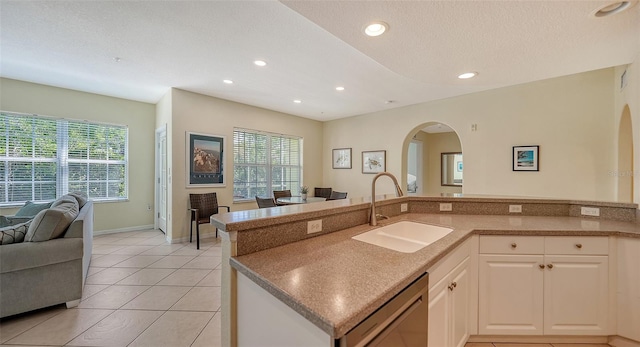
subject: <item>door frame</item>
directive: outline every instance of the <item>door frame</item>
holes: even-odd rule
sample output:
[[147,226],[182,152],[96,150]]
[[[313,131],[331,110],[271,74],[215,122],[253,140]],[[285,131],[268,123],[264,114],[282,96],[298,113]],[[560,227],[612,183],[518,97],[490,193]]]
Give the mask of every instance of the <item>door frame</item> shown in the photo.
[[[155,142],[154,146],[155,152],[155,162],[154,185],[154,193],[155,197],[154,210],[154,229],[159,229],[160,207],[160,201],[162,196],[160,190],[162,189],[161,182],[161,167],[162,163],[161,159],[161,153],[159,150],[160,140],[163,136],[167,139],[167,123],[155,130]],[[165,221],[165,229],[167,229],[167,225],[168,221]],[[168,153],[165,150],[165,161]],[[166,236],[167,230],[162,230]],[[165,216],[168,215],[166,209],[165,211]],[[164,175],[169,175],[166,171]],[[166,195],[168,198],[168,192],[167,190]],[[165,209],[169,207],[165,205]],[[168,190],[168,184],[166,189]]]

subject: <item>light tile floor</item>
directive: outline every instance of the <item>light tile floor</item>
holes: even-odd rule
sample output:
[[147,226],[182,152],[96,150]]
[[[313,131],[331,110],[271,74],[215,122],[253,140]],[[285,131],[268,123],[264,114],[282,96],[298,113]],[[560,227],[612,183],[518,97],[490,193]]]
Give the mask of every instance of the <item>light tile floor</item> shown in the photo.
[[[61,305],[0,320],[0,346],[169,346],[220,347],[221,261],[220,239],[201,240],[200,250],[196,250],[195,243],[171,244],[166,242],[164,234],[156,230],[147,230],[94,237],[92,262],[84,289],[82,301],[77,308],[67,309]],[[464,347],[608,347],[608,345],[588,344],[516,344],[494,343],[469,343]]]
[[196,250],[195,243],[168,244],[162,231],[148,230],[97,236],[94,240],[92,260],[81,303],[76,308],[68,309],[61,305],[0,320],[0,346],[183,346],[206,346],[215,347],[220,345],[221,265],[221,251],[219,239],[202,239],[200,250]]

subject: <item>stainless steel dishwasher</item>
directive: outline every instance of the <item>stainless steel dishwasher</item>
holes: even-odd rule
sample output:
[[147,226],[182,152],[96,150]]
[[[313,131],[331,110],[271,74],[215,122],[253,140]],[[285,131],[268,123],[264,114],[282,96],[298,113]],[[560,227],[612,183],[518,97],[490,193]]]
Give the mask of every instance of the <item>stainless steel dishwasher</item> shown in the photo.
[[336,347],[358,347],[362,346],[379,347],[427,347],[428,317],[428,273],[425,273],[402,291],[369,316],[340,339],[336,341]]

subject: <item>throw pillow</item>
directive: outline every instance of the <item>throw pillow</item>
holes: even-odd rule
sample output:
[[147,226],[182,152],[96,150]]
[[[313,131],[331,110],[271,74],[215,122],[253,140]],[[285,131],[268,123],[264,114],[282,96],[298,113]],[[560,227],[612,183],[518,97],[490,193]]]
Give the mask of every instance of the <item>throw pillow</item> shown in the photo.
[[80,209],[85,205],[88,200],[86,194],[79,192],[72,192],[67,195],[69,195],[73,197],[77,200]]
[[27,222],[3,228],[0,229],[0,245],[10,244],[23,242],[24,239],[29,227],[31,220],[27,221]]
[[75,198],[68,196],[64,196],[55,201],[52,207],[37,214],[30,225],[24,241],[31,242],[38,242],[50,240],[61,236],[77,216],[79,212],[79,206]]
[[43,203],[36,203],[29,201],[27,201],[24,206],[17,211],[15,215],[16,216],[34,216],[38,214],[39,212],[43,210],[51,207],[52,203],[53,202]]

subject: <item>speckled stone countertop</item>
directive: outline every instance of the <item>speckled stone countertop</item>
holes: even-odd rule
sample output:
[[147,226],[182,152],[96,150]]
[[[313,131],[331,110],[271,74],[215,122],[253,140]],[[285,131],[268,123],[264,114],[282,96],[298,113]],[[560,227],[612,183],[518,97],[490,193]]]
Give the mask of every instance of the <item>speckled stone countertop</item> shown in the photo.
[[451,233],[434,243],[414,253],[403,253],[351,239],[351,237],[374,228],[368,225],[362,225],[293,243],[230,259],[232,266],[334,338],[339,338],[426,271],[449,252],[473,234],[546,235],[620,236],[640,238],[640,226],[635,223],[570,217],[468,215],[417,214],[404,214],[378,223],[382,226],[403,220],[408,220],[454,228]]

